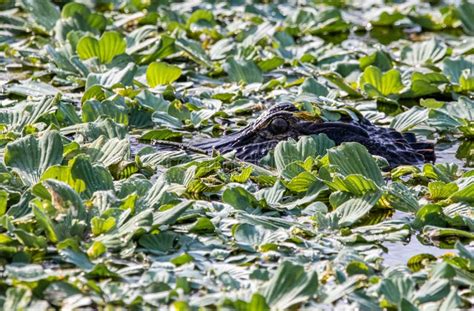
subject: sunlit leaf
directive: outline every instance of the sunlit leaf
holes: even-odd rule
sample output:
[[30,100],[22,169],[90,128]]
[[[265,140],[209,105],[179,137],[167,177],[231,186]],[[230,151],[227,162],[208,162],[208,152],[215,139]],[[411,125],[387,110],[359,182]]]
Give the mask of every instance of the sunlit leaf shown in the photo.
[[107,64],[111,62],[115,56],[119,55],[125,52],[126,46],[126,42],[120,33],[111,31],[112,32],[106,32],[101,36],[99,40],[91,36],[85,36],[80,39],[77,45],[77,53],[81,59],[88,59],[93,57],[97,57],[101,63]]
[[146,73],[147,83],[152,87],[159,85],[164,85],[169,84],[177,80],[181,75],[181,70],[179,67],[175,66],[162,62],[154,62],[148,66]]
[[402,82],[400,73],[397,69],[392,69],[384,73],[383,74],[379,68],[372,66],[370,66],[365,69],[363,73],[359,79],[359,85],[369,97],[373,97],[375,98],[381,96],[397,95],[405,87]]

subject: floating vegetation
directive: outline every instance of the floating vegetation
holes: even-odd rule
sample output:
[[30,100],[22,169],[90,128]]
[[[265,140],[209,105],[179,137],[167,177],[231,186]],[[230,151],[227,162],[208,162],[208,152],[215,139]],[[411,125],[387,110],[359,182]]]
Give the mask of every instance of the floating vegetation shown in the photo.
[[[474,303],[474,57],[474,5],[468,1],[308,1],[263,3],[248,1],[166,1],[110,0],[73,2],[46,0],[0,1],[0,259],[1,263],[0,304],[4,310],[151,308],[183,310],[214,309],[248,310],[283,309],[440,310],[471,309]],[[281,119],[266,122],[263,116],[273,109],[286,111],[305,125],[340,124],[325,132],[290,135],[293,125]],[[375,147],[369,142],[374,136],[338,141],[339,134],[356,130],[362,124],[378,130],[377,135],[388,138]],[[242,131],[252,124],[262,126],[251,132]],[[232,147],[216,148],[219,140]],[[433,143],[438,160],[433,162]]]

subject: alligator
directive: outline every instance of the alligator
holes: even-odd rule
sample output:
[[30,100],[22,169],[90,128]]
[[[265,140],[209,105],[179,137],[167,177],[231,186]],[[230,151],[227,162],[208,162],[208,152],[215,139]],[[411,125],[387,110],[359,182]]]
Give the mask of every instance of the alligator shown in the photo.
[[338,121],[326,121],[319,117],[308,118],[308,114],[300,111],[292,104],[278,104],[269,109],[251,124],[237,132],[217,138],[212,138],[190,143],[189,149],[211,153],[216,150],[222,153],[234,151],[237,158],[252,163],[257,163],[280,142],[290,138],[297,139],[301,136],[319,134],[324,133],[338,145],[347,142],[357,142],[365,146],[371,154],[383,157],[388,161],[390,169],[401,165],[414,165],[435,161],[434,144],[427,142],[417,142],[415,135],[411,133],[401,133],[391,128],[380,127],[373,124],[368,120],[359,115],[358,120],[348,115],[342,115]]

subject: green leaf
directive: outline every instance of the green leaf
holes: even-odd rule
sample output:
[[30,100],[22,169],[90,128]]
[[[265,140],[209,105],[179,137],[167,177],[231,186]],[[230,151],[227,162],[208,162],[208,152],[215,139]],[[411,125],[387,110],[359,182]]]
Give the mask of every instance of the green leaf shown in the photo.
[[272,58],[260,61],[257,64],[260,69],[264,72],[268,72],[273,70],[279,67],[285,63],[285,61],[283,58],[279,57],[272,57]]
[[[107,25],[107,19],[102,14],[96,13],[91,13],[90,9],[82,3],[70,2],[63,6],[61,13],[61,19],[56,24],[55,29],[55,37],[60,41],[64,42],[69,39],[71,41],[71,33],[90,33],[99,34],[103,32]],[[73,47],[76,47],[76,44],[72,44]]]
[[182,71],[179,67],[162,62],[154,62],[149,65],[146,72],[146,78],[148,83],[150,87],[154,87],[159,85],[163,85],[170,84],[177,80],[181,75]]
[[90,156],[90,160],[95,163],[98,162],[107,167],[113,164],[116,164],[123,160],[127,159],[130,149],[130,145],[128,140],[126,139],[121,140],[117,138],[108,139],[104,136],[100,136],[99,138],[89,145],[87,147],[86,153]]
[[415,295],[415,299],[421,304],[429,302],[439,301],[444,298],[449,294],[450,288],[450,280],[435,278],[430,279],[421,286]]
[[311,186],[311,185],[317,181],[317,178],[312,174],[308,172],[301,172],[301,173],[291,179],[289,183],[285,186],[290,190],[296,192],[306,192]]
[[364,90],[366,94],[370,97],[376,98],[381,96],[398,95],[404,87],[401,78],[400,72],[396,69],[392,69],[384,73],[382,73],[380,69],[374,66],[370,66],[365,69],[363,73],[359,79],[359,86]]
[[158,253],[168,253],[176,249],[177,245],[177,241],[179,237],[176,233],[169,231],[165,231],[157,234],[145,234],[141,236],[138,242],[140,245],[150,251]]
[[79,125],[69,128],[70,131],[77,133],[84,137],[84,139],[92,141],[97,139],[101,136],[105,136],[107,138],[118,138],[122,139],[126,137],[127,133],[127,129],[122,125],[116,123],[109,119],[105,119],[107,120],[102,120]]
[[455,90],[459,92],[468,91],[473,91],[474,89],[474,74],[472,70],[464,70],[461,75],[459,79],[459,83],[460,87]]
[[387,201],[389,207],[405,212],[417,212],[419,208],[419,204],[417,199],[415,195],[411,189],[401,183],[397,182],[392,182],[389,186],[384,196],[383,200]]
[[469,183],[454,193],[449,197],[450,199],[456,202],[459,202],[474,203],[474,184],[471,180],[471,183]]
[[87,256],[88,254],[89,258],[93,259],[97,258],[106,252],[107,249],[103,243],[96,241],[92,243],[92,244],[87,251]]
[[29,185],[32,185],[38,182],[42,173],[52,166],[61,163],[63,158],[63,147],[61,137],[57,131],[48,131],[39,139],[37,139],[31,135],[25,137],[17,140],[7,145],[4,160],[5,164],[13,168],[20,176],[25,183]]
[[125,40],[120,33],[114,31],[110,31],[104,33],[99,40],[91,36],[85,36],[80,39],[77,45],[77,53],[81,59],[89,59],[95,57],[97,57],[101,63],[106,64],[111,62],[115,56],[119,55],[124,53],[127,45]]
[[328,72],[323,72],[321,75],[326,79],[348,94],[349,95],[355,97],[361,97],[362,95],[351,85],[338,73],[337,72],[333,72],[327,71]]
[[441,181],[440,181],[429,182],[428,187],[430,194],[431,199],[436,200],[445,199],[458,190],[458,186],[454,183],[445,183]]
[[116,85],[121,84],[121,86],[128,86],[132,85],[133,81],[137,68],[134,63],[130,63],[122,68],[113,68],[103,73],[91,73],[87,76],[86,87],[88,89],[94,86],[98,85],[104,87],[111,88]]
[[410,65],[415,66],[429,64],[433,64],[437,62],[443,58],[447,52],[448,48],[445,44],[433,38],[422,42],[416,42],[406,46],[402,49],[401,53],[401,57],[402,61]]
[[60,15],[58,8],[49,0],[21,0],[22,7],[28,12],[29,12],[37,24],[43,27],[47,31],[52,30],[57,20],[59,19]]
[[313,78],[307,78],[300,88],[300,92],[304,94],[306,93],[313,94],[319,96],[326,96],[330,93],[326,87],[319,83]]
[[51,197],[51,202],[54,207],[58,210],[63,211],[69,210],[72,216],[79,220],[85,220],[87,212],[80,197],[77,192],[73,190],[70,186],[63,182],[52,179],[49,179],[42,182],[43,185],[47,190]]
[[9,287],[6,291],[6,296],[3,304],[2,309],[7,310],[25,310],[28,306],[32,298],[32,294],[31,290],[27,287]]
[[169,209],[162,211],[158,211],[153,214],[153,225],[157,226],[160,225],[169,225],[174,224],[179,217],[190,207],[191,207],[193,202],[191,201],[183,201]]
[[260,225],[255,226],[255,225],[246,223],[237,225],[232,229],[234,238],[238,244],[238,246],[244,250],[251,252],[264,251],[267,249],[273,249],[277,247],[276,243],[280,242],[287,238],[287,234],[282,231],[274,231],[266,228]]
[[458,238],[461,239],[466,239],[470,240],[474,239],[474,233],[467,231],[459,229],[437,227],[439,226],[426,225],[423,229],[423,235],[433,240],[438,240]]
[[417,72],[413,72],[412,79],[410,89],[403,93],[401,97],[408,98],[415,98],[440,93],[440,87],[444,84],[449,83],[449,81],[443,74],[439,73],[428,73],[424,74]]
[[427,225],[433,225],[442,227],[447,225],[447,218],[444,214],[441,206],[434,204],[428,204],[419,209],[417,213],[416,212],[416,217],[412,225],[416,228],[422,228]]
[[193,40],[182,38],[178,38],[175,42],[177,48],[185,52],[186,52],[187,56],[197,63],[211,69],[213,65],[205,51],[199,42]]
[[224,69],[227,74],[232,82],[240,83],[242,82],[247,84],[250,83],[263,82],[263,77],[262,73],[257,65],[251,60],[237,59],[233,58],[229,58],[224,65]]
[[58,93],[55,97],[47,96],[42,97],[39,101],[34,101],[28,102],[23,106],[19,105],[19,108],[15,109],[15,107],[9,108],[8,110],[4,110],[0,112],[0,124],[6,124],[8,129],[17,132],[21,132],[28,125],[32,125],[37,123],[39,119],[46,116],[46,115],[54,110],[61,97]]
[[28,81],[21,84],[15,84],[8,87],[7,92],[11,94],[14,94],[27,97],[28,96],[36,97],[47,96],[52,96],[56,95],[59,91],[58,89],[51,85],[46,83],[34,81]]
[[418,272],[430,263],[436,261],[437,258],[431,254],[423,253],[411,257],[407,262],[407,266],[414,272]]
[[152,115],[152,121],[158,125],[165,127],[168,127],[174,129],[180,129],[184,126],[181,120],[171,115],[167,112],[159,111],[155,111]]
[[52,166],[47,169],[41,177],[42,180],[53,178],[68,184],[70,186],[77,192],[88,198],[92,196],[94,192],[101,190],[109,190],[113,189],[113,180],[110,172],[101,166],[95,165],[93,166],[89,159],[86,155],[79,155],[69,161],[67,166]]
[[87,256],[87,255],[79,251],[76,251],[70,248],[60,250],[60,254],[64,261],[72,264],[88,272],[92,270],[94,266]]
[[373,19],[371,20],[371,24],[375,26],[390,26],[394,24],[398,21],[404,18],[405,18],[405,14],[403,14],[397,10],[393,10],[383,10],[377,15],[377,19]]
[[420,107],[414,106],[408,110],[396,116],[391,122],[390,127],[395,129],[400,132],[406,131],[427,120],[429,116],[429,110]]
[[358,143],[352,142],[350,143],[343,143],[341,146],[328,150],[329,163],[334,166],[336,170],[343,175],[346,176],[353,174],[359,174],[373,181],[380,186],[384,184],[382,174],[376,162],[372,157],[364,146]]
[[223,202],[228,204],[239,210],[243,210],[252,211],[252,210],[260,207],[260,205],[256,198],[250,193],[242,187],[232,187],[226,189],[223,194],[222,197]]
[[206,21],[205,25],[207,25],[211,26],[215,24],[215,22],[213,14],[211,11],[201,9],[197,9],[199,10],[194,11],[189,18],[187,22],[187,26],[188,28],[193,24],[197,24],[202,25],[204,21],[205,23]]
[[77,14],[78,15],[86,15],[90,14],[90,10],[84,4],[71,2],[72,3],[67,3],[62,9],[61,13],[61,17],[66,19],[72,17]]
[[253,171],[253,168],[250,166],[248,166],[243,168],[240,174],[237,174],[233,173],[230,177],[230,178],[232,182],[245,183],[250,177]]
[[469,59],[465,59],[466,58],[462,57],[457,58],[445,58],[443,62],[443,72],[453,84],[460,84],[461,77],[464,72],[468,72],[472,76],[474,73],[474,62]]
[[305,161],[309,157],[320,157],[324,156],[329,148],[335,146],[335,143],[324,134],[318,134],[320,135],[307,136],[303,136],[296,142],[291,139],[287,141],[279,142],[275,148],[274,158],[277,169],[280,173],[284,172],[285,168],[291,163],[298,161]]
[[49,216],[45,213],[45,211],[35,206],[33,206],[33,212],[37,221],[43,229],[45,231],[46,235],[51,242],[56,243],[59,241],[59,237],[60,233],[56,231],[56,228]]
[[190,255],[187,253],[183,253],[183,254],[174,258],[170,260],[171,263],[178,267],[187,263],[188,263],[192,262],[194,258]]
[[369,192],[374,192],[380,190],[375,183],[371,180],[359,174],[353,174],[343,177],[339,176],[335,176],[332,181],[326,181],[326,184],[333,189],[340,191],[349,192],[357,196],[361,196]]
[[253,293],[251,300],[246,307],[245,310],[252,311],[269,310],[269,306],[268,306],[264,297],[259,294],[255,293],[254,295]]
[[392,304],[397,305],[402,302],[403,298],[410,298],[414,295],[415,289],[415,284],[411,278],[407,276],[397,275],[391,276],[393,277],[383,279],[380,285],[379,292],[381,294]]
[[212,233],[216,230],[215,229],[214,225],[209,218],[205,217],[199,217],[189,230],[189,232],[200,234],[208,233]]
[[473,272],[474,268],[474,251],[470,250],[464,245],[461,242],[457,241],[455,245],[456,249],[459,251],[459,255],[467,260],[468,260],[468,269]]
[[359,61],[360,66],[362,70],[365,70],[368,66],[373,65],[384,71],[390,70],[392,67],[392,60],[388,54],[382,51],[378,50],[377,51],[369,55],[360,58]]
[[360,219],[369,213],[372,208],[381,196],[380,192],[376,193],[369,193],[360,198],[351,199],[345,202],[339,206],[332,212],[326,216],[331,220],[332,223],[336,223],[338,228],[350,226],[354,224]]
[[462,302],[461,298],[458,294],[458,290],[454,287],[452,287],[449,293],[440,306],[439,310],[442,311],[448,311],[458,309],[462,306]]
[[96,217],[92,218],[91,221],[91,230],[94,235],[97,236],[101,234],[106,233],[113,229],[115,227],[116,223],[115,218],[113,217],[109,217],[106,219],[102,218],[96,216]]
[[467,1],[468,2],[464,2],[458,7],[457,12],[457,14],[462,23],[463,28],[466,33],[470,35],[474,35],[474,4]]
[[92,122],[102,117],[106,118],[108,117],[116,122],[121,124],[128,125],[129,120],[128,115],[128,107],[123,103],[116,101],[111,101],[107,100],[100,102],[96,100],[87,100],[82,107],[82,120],[85,122]]
[[33,248],[36,249],[45,249],[47,246],[47,241],[45,237],[43,236],[38,236],[34,234],[29,233],[21,229],[17,229],[13,230],[13,232],[14,236],[15,235],[19,242],[27,247]]
[[119,224],[112,230],[96,238],[96,241],[103,243],[106,248],[114,250],[120,249],[127,245],[134,236],[142,234],[150,230],[153,221],[152,212],[150,209],[141,212],[132,217],[125,221],[121,220],[121,224]]
[[261,292],[269,306],[274,309],[286,309],[297,304],[304,302],[316,295],[318,287],[318,280],[317,273],[314,271],[306,272],[304,267],[285,260],[279,267],[272,277],[264,286]]
[[9,193],[6,191],[2,189],[0,189],[0,216],[2,216],[6,213],[7,209],[7,205],[9,196]]

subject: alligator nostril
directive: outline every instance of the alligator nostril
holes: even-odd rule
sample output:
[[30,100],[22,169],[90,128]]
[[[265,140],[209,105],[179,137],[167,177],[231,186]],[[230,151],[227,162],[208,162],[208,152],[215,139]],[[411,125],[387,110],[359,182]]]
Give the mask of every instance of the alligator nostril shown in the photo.
[[275,134],[278,134],[286,132],[288,129],[289,124],[288,123],[285,119],[281,118],[276,118],[271,121],[270,128],[271,132]]

